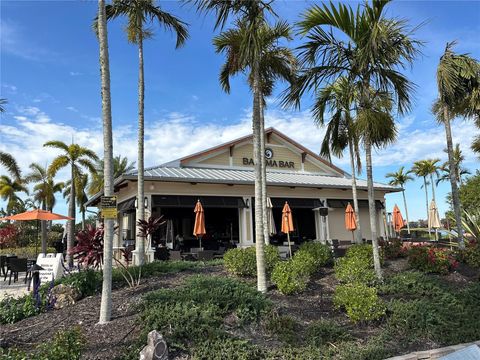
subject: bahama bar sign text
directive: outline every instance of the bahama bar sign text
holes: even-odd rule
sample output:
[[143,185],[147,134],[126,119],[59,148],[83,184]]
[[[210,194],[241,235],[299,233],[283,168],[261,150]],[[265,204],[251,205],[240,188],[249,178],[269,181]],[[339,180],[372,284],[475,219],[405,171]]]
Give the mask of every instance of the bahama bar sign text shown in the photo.
[[[265,164],[269,167],[284,168],[292,168],[292,170],[295,166],[294,162],[290,161],[283,161],[279,160],[279,161],[271,159],[267,159]],[[252,158],[245,158],[245,156],[242,160],[243,165],[248,165],[246,166],[254,165],[254,162]]]

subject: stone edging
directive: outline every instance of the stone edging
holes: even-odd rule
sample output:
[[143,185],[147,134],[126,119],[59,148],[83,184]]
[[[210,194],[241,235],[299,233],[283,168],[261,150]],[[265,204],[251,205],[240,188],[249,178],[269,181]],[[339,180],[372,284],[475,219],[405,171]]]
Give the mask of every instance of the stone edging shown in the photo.
[[420,360],[437,359],[441,357],[462,349],[466,347],[474,344],[480,346],[480,340],[474,342],[461,344],[435,349],[423,351],[419,351],[404,355],[389,358],[384,360]]

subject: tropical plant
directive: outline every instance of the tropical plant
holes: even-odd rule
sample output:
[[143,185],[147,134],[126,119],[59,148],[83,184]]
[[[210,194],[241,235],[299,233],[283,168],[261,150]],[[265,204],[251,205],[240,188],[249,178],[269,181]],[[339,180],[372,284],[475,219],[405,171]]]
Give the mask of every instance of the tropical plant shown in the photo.
[[[138,179],[137,184],[138,188],[137,195],[137,199],[144,199],[144,101],[145,93],[143,41],[153,36],[152,25],[157,24],[166,29],[173,31],[176,35],[176,48],[182,46],[188,37],[188,32],[185,23],[176,17],[164,11],[156,4],[154,0],[113,0],[111,4],[106,6],[106,17],[107,21],[122,17],[128,18],[127,26],[125,28],[127,35],[128,41],[138,46],[139,67],[138,84],[138,148],[137,171]],[[144,264],[144,238],[137,235],[136,250],[138,257],[138,265]],[[137,210],[137,220],[145,220],[145,207],[139,206]],[[94,26],[97,26],[97,19],[95,19]]]
[[[104,187],[104,177],[103,173],[104,169],[104,160],[102,159],[95,164],[96,172],[91,174],[91,179],[90,183],[88,187],[88,195],[94,195],[102,191]],[[118,155],[113,158],[113,178],[115,179],[124,174],[133,171],[135,168],[135,162],[129,162],[127,157],[122,157]]]
[[11,175],[17,179],[21,179],[21,170],[17,163],[15,159],[11,154],[1,151],[0,152],[0,165],[3,165]]
[[[114,192],[114,180],[112,119],[111,110],[110,75],[108,45],[107,26],[106,9],[104,0],[98,0],[97,30],[99,45],[99,56],[101,80],[101,90],[103,131],[104,153],[103,168],[96,173],[103,173],[102,183],[105,196],[111,196]],[[102,285],[102,293],[100,309],[99,321],[100,325],[111,320],[112,299],[112,272],[114,221],[113,219],[104,219],[104,263]]]
[[356,129],[365,149],[370,221],[376,274],[381,280],[382,276],[379,258],[375,201],[373,183],[372,160],[372,148],[386,145],[395,139],[395,125],[391,115],[392,101],[396,104],[397,112],[402,115],[408,111],[411,103],[410,95],[413,87],[409,81],[399,70],[412,63],[417,54],[420,42],[412,38],[413,31],[409,29],[405,20],[385,17],[385,8],[389,1],[374,0],[370,3],[358,5],[355,12],[350,5],[336,4],[314,5],[303,14],[303,18],[298,25],[301,33],[307,37],[307,42],[300,47],[300,55],[304,69],[299,76],[299,80],[290,90],[286,98],[287,103],[299,104],[301,96],[307,91],[315,91],[325,84],[332,84],[340,77],[345,76],[358,94],[356,121]]
[[100,268],[103,262],[104,240],[104,231],[103,227],[96,228],[92,226],[88,225],[87,228],[80,231],[76,234],[77,244],[70,251],[71,254],[78,263],[86,268],[91,268],[96,269]]
[[7,214],[11,214],[19,205],[23,205],[23,201],[16,193],[23,193],[28,195],[29,191],[23,179],[13,179],[6,175],[2,175],[0,178],[0,196],[3,200],[7,202],[6,210]]
[[[86,222],[85,223],[86,213],[86,207],[85,205],[88,200],[88,197],[85,191],[86,191],[89,179],[87,174],[80,174],[76,179],[75,184],[75,188],[76,204],[78,207],[82,217],[82,230],[85,230],[85,226]],[[65,187],[63,193],[63,197],[67,199],[67,204],[70,200],[71,184],[71,180],[67,180],[65,183]]]
[[409,172],[404,172],[404,167],[403,166],[396,172],[388,173],[385,175],[388,179],[389,178],[393,179],[389,181],[389,184],[393,186],[399,186],[402,188],[402,192],[405,210],[407,222],[407,229],[409,234],[410,234],[410,230],[408,210],[407,203],[405,195],[405,185],[408,181],[412,181],[413,179],[414,178],[409,175]]
[[461,205],[458,192],[458,187],[456,178],[455,163],[451,128],[450,123],[455,117],[474,118],[478,123],[480,114],[480,63],[475,59],[466,54],[456,54],[453,50],[455,42],[446,43],[446,48],[440,59],[436,74],[438,91],[438,98],[433,105],[432,110],[439,122],[444,124],[446,135],[452,199],[457,229],[459,245],[462,249],[464,247],[463,236],[463,229],[461,219]]
[[426,202],[427,220],[429,217],[429,211],[428,190],[427,188],[428,184],[427,177],[430,177],[430,183],[432,187],[432,198],[435,202],[435,190],[434,188],[435,184],[433,178],[434,173],[439,178],[439,171],[440,167],[437,165],[440,161],[440,159],[428,159],[424,160],[420,160],[415,162],[411,170],[417,177],[423,177],[424,183],[423,188],[424,186],[426,197]]
[[[76,144],[72,144],[68,145],[60,141],[49,141],[44,144],[45,147],[49,147],[61,150],[63,153],[55,158],[50,165],[48,169],[50,176],[54,177],[59,170],[63,168],[70,167],[70,179],[71,183],[75,184],[83,173],[82,170],[86,169],[91,172],[96,171],[92,162],[98,159],[97,155],[91,150]],[[69,203],[68,216],[74,220],[68,220],[67,237],[67,260],[68,266],[73,267],[73,258],[69,253],[73,246],[76,212],[75,214],[76,186],[71,186]]]
[[[63,189],[64,183],[62,182],[56,183],[53,178],[48,172],[46,167],[43,167],[37,163],[30,164],[31,173],[26,176],[24,181],[27,183],[35,183],[33,190],[35,191],[33,200],[38,202],[43,210],[52,211],[55,204],[56,203],[55,194]],[[41,249],[42,253],[46,253],[47,245],[47,221],[41,221]]]
[[477,243],[480,243],[480,210],[477,209],[476,211],[468,212],[464,210],[462,218],[463,226],[465,229],[470,235]]
[[[462,185],[463,177],[471,173],[467,169],[462,167],[462,162],[466,159],[462,152],[460,148],[460,144],[456,143],[453,151],[453,155],[455,166],[455,173],[457,184]],[[450,173],[449,162],[447,161],[441,165],[439,169],[441,173],[436,181],[436,185],[444,181],[449,181],[450,177]],[[448,154],[448,149],[444,149],[443,151]]]

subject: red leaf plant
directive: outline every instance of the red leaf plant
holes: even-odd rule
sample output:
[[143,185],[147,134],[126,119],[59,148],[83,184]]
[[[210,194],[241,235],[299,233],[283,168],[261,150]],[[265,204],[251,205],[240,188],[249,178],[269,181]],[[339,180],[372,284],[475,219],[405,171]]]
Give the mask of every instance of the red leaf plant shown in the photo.
[[86,229],[80,231],[75,235],[78,242],[77,245],[72,248],[70,252],[78,263],[86,268],[92,268],[97,269],[102,265],[103,261],[104,237],[104,231],[103,227],[96,228],[88,224]]
[[7,247],[15,246],[15,241],[20,232],[19,231],[17,227],[13,224],[7,224],[7,225],[1,228],[0,229],[0,248]]

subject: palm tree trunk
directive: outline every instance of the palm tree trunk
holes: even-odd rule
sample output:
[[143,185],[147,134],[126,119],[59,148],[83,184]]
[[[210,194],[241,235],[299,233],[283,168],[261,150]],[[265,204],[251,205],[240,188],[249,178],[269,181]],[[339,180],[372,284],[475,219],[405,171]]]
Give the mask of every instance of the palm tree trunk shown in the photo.
[[349,141],[350,162],[352,175],[352,192],[356,222],[357,229],[356,230],[356,243],[361,244],[362,242],[362,235],[359,215],[358,198],[357,194],[356,175],[356,170],[354,158],[354,153],[352,141]]
[[253,138],[254,168],[255,172],[255,230],[256,252],[257,278],[257,289],[259,292],[266,293],[267,289],[265,265],[264,242],[264,234],[262,208],[262,164],[261,150],[260,107],[260,103],[262,100],[260,95],[258,61],[253,68],[254,75],[253,88],[253,122],[252,120]]
[[[105,196],[109,196],[113,195],[113,152],[112,129],[110,86],[109,57],[105,7],[105,0],[98,0],[99,9],[98,22],[101,81],[102,109],[104,150],[104,192]],[[114,219],[104,219],[104,234],[103,273],[102,294],[100,308],[99,324],[103,324],[111,320],[112,298],[112,267],[113,251]]]
[[435,192],[435,184],[433,178],[433,174],[430,174],[430,177],[432,189],[432,198],[435,202],[436,201]]
[[69,218],[70,217],[74,219],[68,221],[68,225],[67,248],[67,264],[69,268],[73,267],[73,257],[70,253],[74,243],[75,221],[76,216],[75,205],[75,177],[74,164],[72,161],[71,168],[71,177],[70,196],[68,214]]
[[264,240],[267,245],[270,243],[270,236],[268,223],[267,210],[267,195],[266,172],[265,145],[265,134],[264,113],[263,98],[263,94],[260,96],[262,100],[259,105],[260,109],[259,111],[260,119],[260,145],[261,167],[261,177],[262,199],[262,218],[264,233]]
[[[41,253],[46,254],[47,250],[47,221],[43,220],[41,222]],[[42,201],[42,210],[46,210],[46,205],[44,201]]]
[[83,204],[81,208],[82,222],[82,230],[85,230],[85,210]]
[[444,112],[444,123],[446,134],[447,147],[449,166],[450,171],[449,171],[452,194],[452,200],[454,211],[457,229],[459,246],[462,250],[464,248],[463,231],[461,219],[461,206],[457,184],[455,174],[455,163],[453,155],[453,147],[452,134],[450,124],[450,119],[449,114],[447,109],[445,107]]
[[427,222],[429,237],[430,235],[430,230],[429,223],[430,225],[429,218],[429,207],[428,192],[428,188],[426,178],[424,175],[424,184],[426,199],[426,204],[427,218]]
[[404,204],[406,216],[407,222],[407,229],[409,235],[410,233],[409,219],[407,203],[405,194],[405,190],[402,191],[402,192]]
[[379,250],[377,234],[377,222],[375,201],[374,192],[373,180],[372,161],[371,150],[372,152],[372,146],[367,138],[365,142],[366,162],[367,181],[369,210],[371,232],[372,238],[373,256],[375,272],[379,280],[383,282],[383,277],[381,268]]
[[[144,83],[144,68],[143,45],[143,37],[140,30],[138,47],[139,53],[139,69],[138,90],[139,94],[138,101],[138,116],[139,114],[138,123],[138,157],[137,162],[138,166],[137,197],[137,222],[145,219],[144,194],[144,92],[145,88]],[[136,235],[136,239],[137,265],[143,265],[145,260],[145,242],[144,238],[141,234],[140,229],[137,224]]]

